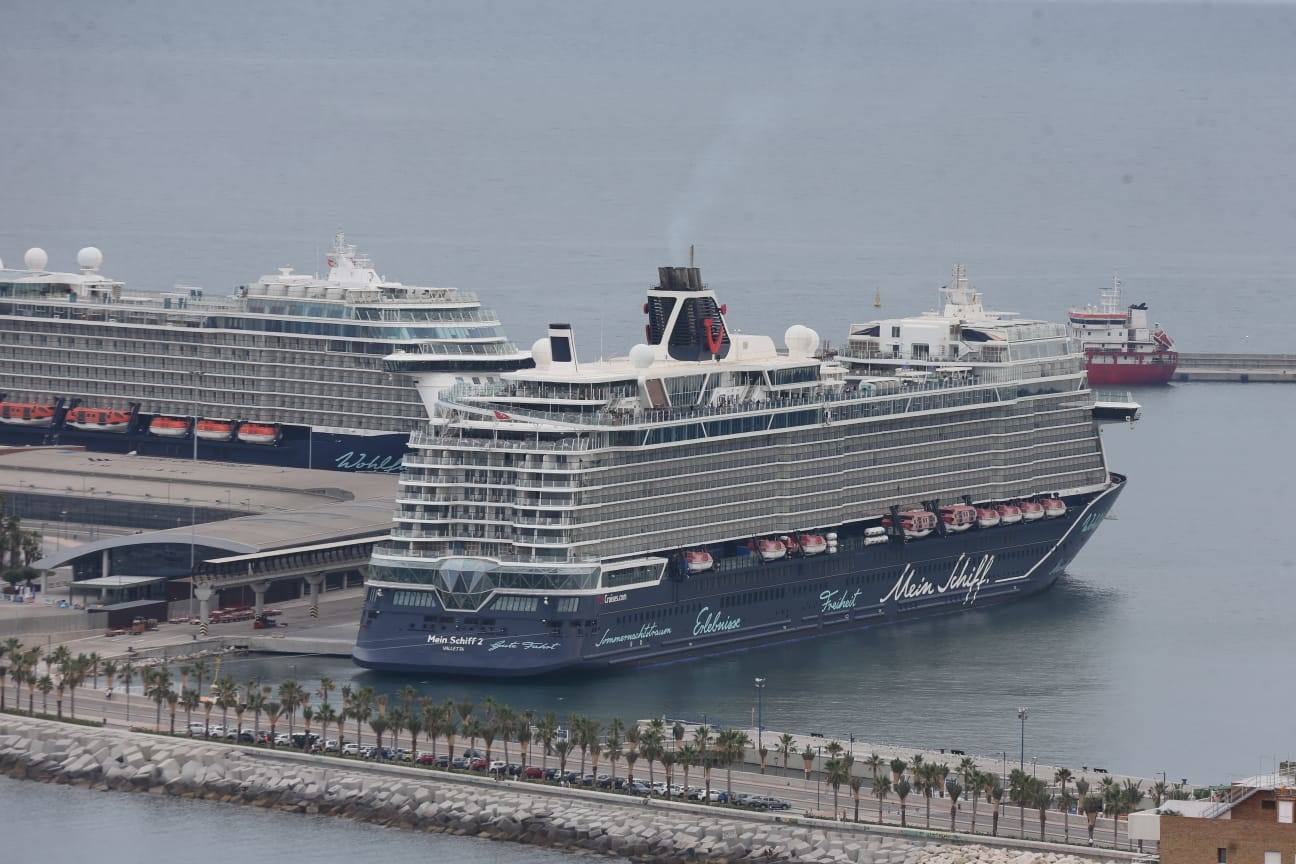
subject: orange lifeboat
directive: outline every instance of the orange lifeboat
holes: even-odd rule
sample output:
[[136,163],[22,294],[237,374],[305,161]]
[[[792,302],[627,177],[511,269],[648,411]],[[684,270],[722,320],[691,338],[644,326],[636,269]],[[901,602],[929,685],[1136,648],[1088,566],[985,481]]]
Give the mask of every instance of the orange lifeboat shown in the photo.
[[[900,526],[907,539],[920,539],[928,536],[935,530],[937,518],[935,513],[920,508],[900,512]],[[892,520],[886,516],[882,521],[883,526],[888,528],[892,527]]]
[[1068,510],[1064,501],[1058,498],[1046,498],[1041,502],[1044,508],[1044,513],[1047,518],[1057,518],[1065,515]]
[[967,504],[955,504],[941,507],[940,511],[941,519],[945,523],[947,531],[958,533],[969,530],[977,519],[977,509]]
[[176,438],[185,437],[189,430],[189,421],[181,418],[158,416],[150,421],[148,429],[149,433],[156,436]]
[[784,558],[787,553],[787,547],[779,540],[761,538],[757,544],[757,549],[760,556],[764,561],[775,561]]
[[827,542],[822,535],[809,533],[798,535],[797,541],[803,553],[808,556],[820,554],[828,549]]
[[233,436],[234,424],[229,421],[209,419],[200,419],[196,426],[196,434],[199,439],[213,441],[228,441]]
[[87,431],[102,431],[120,433],[128,431],[131,417],[130,413],[121,410],[78,407],[68,411],[65,417],[65,424],[74,428]]
[[1009,504],[1000,504],[995,507],[999,514],[1001,524],[1007,525],[1020,523],[1022,520],[1022,512],[1019,507]]
[[977,523],[980,528],[991,528],[999,525],[1001,520],[998,510],[993,507],[976,507]]
[[1044,507],[1041,503],[1034,501],[1022,501],[1021,508],[1023,519],[1028,522],[1040,520],[1045,517],[1045,511]]
[[261,444],[274,444],[279,438],[279,429],[277,425],[245,422],[239,425],[237,434],[239,441],[246,443]]
[[700,573],[710,570],[715,565],[712,556],[704,550],[688,550],[683,553],[687,568],[690,573]]
[[55,410],[53,406],[35,403],[0,402],[0,422],[7,425],[45,427],[50,426],[53,421]]

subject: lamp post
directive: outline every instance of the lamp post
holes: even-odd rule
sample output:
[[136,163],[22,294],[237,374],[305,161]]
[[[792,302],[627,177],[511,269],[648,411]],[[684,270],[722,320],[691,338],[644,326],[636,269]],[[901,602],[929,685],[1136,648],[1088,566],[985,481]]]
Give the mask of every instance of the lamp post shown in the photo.
[[767,679],[760,677],[754,679],[757,695],[757,719],[758,741],[758,751],[763,745],[763,704],[762,693]]
[[[820,811],[820,772],[816,772],[816,811]],[[822,762],[821,758],[822,746],[817,746],[816,748],[817,758],[820,764],[822,768]]]
[[[1027,707],[1019,707],[1017,712],[1021,725],[1021,745],[1019,769],[1020,773],[1024,776],[1024,733],[1025,723],[1030,711]],[[1019,835],[1024,838],[1024,797],[1019,789],[1018,795],[1019,799]]]

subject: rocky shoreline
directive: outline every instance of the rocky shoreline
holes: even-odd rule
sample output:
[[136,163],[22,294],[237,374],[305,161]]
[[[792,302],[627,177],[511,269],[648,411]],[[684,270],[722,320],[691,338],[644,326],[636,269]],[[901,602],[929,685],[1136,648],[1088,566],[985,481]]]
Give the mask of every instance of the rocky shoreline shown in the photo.
[[731,818],[679,804],[622,802],[589,791],[544,789],[471,778],[452,779],[416,769],[348,763],[205,742],[67,724],[0,714],[0,771],[11,777],[113,790],[214,800],[296,812],[337,816],[406,829],[458,834],[592,852],[651,862],[839,862],[843,864],[1092,864],[1094,857],[977,845],[945,845],[931,839],[864,830],[836,830],[786,820]]

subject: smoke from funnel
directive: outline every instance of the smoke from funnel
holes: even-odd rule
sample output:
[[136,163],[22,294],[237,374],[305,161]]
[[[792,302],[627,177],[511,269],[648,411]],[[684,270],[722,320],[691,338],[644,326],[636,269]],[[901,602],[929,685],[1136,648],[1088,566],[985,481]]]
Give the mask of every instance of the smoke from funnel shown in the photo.
[[694,163],[687,185],[672,211],[667,237],[671,263],[683,263],[688,256],[690,244],[696,242],[703,223],[717,204],[724,201],[744,173],[750,161],[754,144],[771,125],[770,114],[765,108],[751,104],[731,106],[725,121]]

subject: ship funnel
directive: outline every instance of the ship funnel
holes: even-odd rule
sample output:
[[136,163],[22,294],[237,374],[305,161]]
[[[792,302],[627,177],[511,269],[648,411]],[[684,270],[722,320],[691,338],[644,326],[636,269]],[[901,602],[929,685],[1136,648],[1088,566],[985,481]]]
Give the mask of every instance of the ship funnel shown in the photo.
[[551,365],[561,368],[565,364],[573,370],[577,367],[577,355],[573,329],[569,323],[550,323],[548,330],[548,336]]

